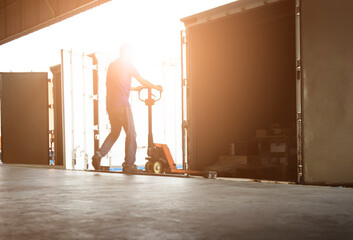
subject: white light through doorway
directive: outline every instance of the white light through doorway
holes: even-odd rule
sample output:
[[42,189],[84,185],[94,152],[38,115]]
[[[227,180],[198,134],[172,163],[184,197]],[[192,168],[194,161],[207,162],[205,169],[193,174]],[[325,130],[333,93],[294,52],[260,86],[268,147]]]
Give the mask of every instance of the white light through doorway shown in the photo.
[[[60,49],[72,49],[77,52],[84,52],[88,54],[94,52],[104,52],[117,56],[119,47],[122,43],[129,42],[134,48],[134,61],[141,74],[150,81],[157,84],[163,84],[165,91],[162,102],[156,104],[153,117],[155,125],[154,132],[156,141],[168,143],[176,162],[181,163],[181,147],[180,79],[180,31],[183,27],[180,18],[221,5],[232,2],[228,0],[151,0],[147,1],[141,0],[112,0],[112,1],[56,24],[0,46],[0,72],[6,72],[11,71],[15,72],[42,71],[49,72],[49,67],[60,63]],[[144,105],[134,99],[132,104],[137,107],[134,113],[140,147],[144,145],[147,138],[147,118]],[[113,164],[120,165],[124,158],[120,155],[121,150],[117,150],[119,153],[117,159]],[[136,163],[140,165],[144,163],[143,159]],[[118,144],[122,143],[121,138]]]

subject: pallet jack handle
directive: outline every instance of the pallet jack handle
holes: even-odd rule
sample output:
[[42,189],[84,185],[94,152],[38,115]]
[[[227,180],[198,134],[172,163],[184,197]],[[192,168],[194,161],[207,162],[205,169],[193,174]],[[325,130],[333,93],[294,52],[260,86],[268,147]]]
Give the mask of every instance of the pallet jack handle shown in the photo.
[[[156,96],[152,93],[152,89],[149,87],[147,87],[141,86],[138,91],[138,96],[140,101],[144,102],[147,106],[152,105],[156,104],[154,103],[160,100],[162,96],[162,91],[156,90],[159,91],[159,96],[156,100]],[[145,90],[143,89],[148,89],[148,98],[146,99],[142,99],[141,96],[141,91]]]
[[[160,100],[162,96],[162,91],[158,90],[159,91],[159,95],[158,99],[152,92],[152,89],[153,88],[141,86],[143,87],[139,87],[138,92],[139,100],[145,103],[148,107],[148,149],[152,148],[154,146],[152,128],[152,107],[155,103],[156,102]],[[148,95],[146,99],[142,99],[141,96],[141,91],[145,90],[143,89],[147,89],[148,91]]]

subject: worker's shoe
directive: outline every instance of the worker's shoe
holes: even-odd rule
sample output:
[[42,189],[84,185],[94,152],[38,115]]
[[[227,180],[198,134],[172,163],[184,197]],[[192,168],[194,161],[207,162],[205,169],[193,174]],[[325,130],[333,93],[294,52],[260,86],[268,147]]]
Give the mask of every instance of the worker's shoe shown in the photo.
[[126,173],[141,173],[142,171],[142,170],[137,168],[137,166],[133,164],[134,165],[123,166],[123,172]]
[[96,170],[100,170],[101,157],[96,154],[94,154],[94,156],[92,158],[92,164],[95,169]]

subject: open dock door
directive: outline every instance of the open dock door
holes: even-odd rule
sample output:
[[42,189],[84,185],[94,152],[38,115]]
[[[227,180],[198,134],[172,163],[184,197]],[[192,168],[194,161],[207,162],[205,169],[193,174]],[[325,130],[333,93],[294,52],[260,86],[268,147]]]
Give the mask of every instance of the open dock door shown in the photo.
[[47,73],[0,73],[0,82],[2,86],[1,97],[1,108],[2,112],[1,117],[2,159],[2,163],[23,164],[49,165],[49,139],[48,130],[49,126],[48,113],[48,80]]
[[[297,177],[296,166],[297,162],[296,119],[298,110],[296,103],[297,96],[296,63],[296,9],[295,0],[264,1],[260,0],[241,0],[181,19],[185,23],[186,33],[182,39],[185,44],[186,72],[183,77],[183,84],[186,112],[183,122],[188,167],[193,170],[212,170],[223,176],[295,181]],[[229,146],[234,146],[231,152]]]

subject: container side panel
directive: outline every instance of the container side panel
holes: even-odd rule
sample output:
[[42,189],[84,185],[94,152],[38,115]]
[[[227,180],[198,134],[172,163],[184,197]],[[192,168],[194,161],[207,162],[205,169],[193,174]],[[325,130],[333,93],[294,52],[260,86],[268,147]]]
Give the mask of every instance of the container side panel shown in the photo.
[[55,154],[55,165],[63,165],[63,145],[62,124],[62,111],[61,90],[61,65],[58,65],[50,68],[53,75],[54,93],[54,128],[55,148],[54,152]]
[[89,160],[94,151],[94,138],[93,93],[93,76],[92,59],[84,54],[79,54],[69,51],[63,51],[63,58],[62,62],[63,70],[62,74],[63,78],[63,98],[62,102],[64,106],[64,141],[65,163],[66,169],[76,169],[81,170],[89,168]]
[[352,149],[353,139],[353,70],[352,66],[353,60],[353,2],[349,0],[343,0],[336,2],[328,0],[314,0],[310,1],[302,1],[301,11],[302,43],[303,82],[304,86],[303,94],[304,154],[304,181],[308,183],[353,183],[353,153]]
[[2,161],[6,163],[33,164],[48,165],[49,148],[48,121],[48,90],[47,73],[2,73],[2,112],[1,116],[2,126]]

